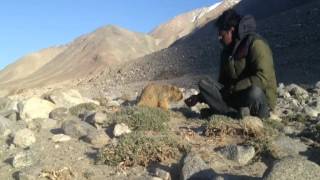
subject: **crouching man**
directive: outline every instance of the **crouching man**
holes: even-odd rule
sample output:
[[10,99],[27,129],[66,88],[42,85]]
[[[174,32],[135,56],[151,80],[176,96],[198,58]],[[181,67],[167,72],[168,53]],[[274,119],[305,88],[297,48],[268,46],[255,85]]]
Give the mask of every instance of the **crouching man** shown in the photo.
[[206,102],[210,107],[211,113],[229,115],[241,112],[245,109],[253,116],[257,116],[261,118],[265,118],[269,116],[270,110],[274,109],[276,102],[276,91],[277,85],[272,53],[270,48],[265,40],[261,36],[256,33],[256,24],[253,16],[241,16],[234,10],[231,9],[224,12],[217,20],[215,24],[218,30],[218,37],[224,48],[221,53],[220,72],[218,82],[211,80],[203,80],[199,82],[199,87],[200,93],[185,100],[185,103],[189,106],[193,106],[198,102]]

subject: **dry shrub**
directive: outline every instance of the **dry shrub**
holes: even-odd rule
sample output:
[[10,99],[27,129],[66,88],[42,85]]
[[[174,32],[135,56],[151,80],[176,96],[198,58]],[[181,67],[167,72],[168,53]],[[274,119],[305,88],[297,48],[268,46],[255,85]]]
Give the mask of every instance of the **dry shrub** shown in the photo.
[[97,162],[112,166],[116,166],[121,164],[125,166],[132,166],[137,165],[146,166],[153,162],[162,162],[166,160],[175,159],[179,159],[183,153],[187,152],[189,148],[188,145],[182,143],[182,141],[178,139],[178,137],[173,134],[160,134],[151,136],[142,131],[138,131],[133,133],[120,137],[118,144],[110,144],[100,150],[98,154]]
[[112,119],[108,122],[115,123],[123,123],[129,126],[131,130],[140,131],[166,131],[168,128],[167,122],[169,122],[170,118],[170,113],[159,108],[141,107],[128,107],[110,116],[108,117]]
[[83,103],[78,105],[77,105],[70,108],[69,111],[72,115],[77,116],[78,116],[87,112],[94,111],[96,111],[99,107],[99,106],[93,103]]

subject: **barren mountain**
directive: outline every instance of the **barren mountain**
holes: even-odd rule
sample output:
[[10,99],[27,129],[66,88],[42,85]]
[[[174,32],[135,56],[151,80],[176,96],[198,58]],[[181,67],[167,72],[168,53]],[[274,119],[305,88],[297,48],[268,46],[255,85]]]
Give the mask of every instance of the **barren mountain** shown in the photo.
[[225,10],[233,6],[239,2],[239,0],[228,0],[219,2],[211,6],[197,9],[180,15],[165,23],[161,25],[156,28],[151,32],[149,34],[157,39],[159,39],[159,43],[160,47],[166,48],[167,47],[177,40],[187,35],[196,29],[199,28],[209,21],[214,19]]
[[23,78],[24,78],[33,73],[39,69],[44,65],[53,59],[59,54],[66,49],[66,46],[61,46],[59,47],[55,47],[44,49],[38,52],[32,53],[21,58],[16,61],[15,63],[11,64],[5,68],[1,71],[0,72],[0,81],[1,83],[5,83]]
[[10,84],[4,84],[4,86],[14,86],[18,82],[23,87],[31,87],[37,85],[41,85],[59,82],[83,77],[91,73],[97,72],[102,69],[111,68],[112,65],[123,63],[131,59],[137,58],[155,51],[157,48],[155,41],[151,36],[133,32],[114,26],[107,26],[97,30],[94,32],[79,38],[70,43],[67,48],[48,63],[29,76],[14,82],[10,82]]

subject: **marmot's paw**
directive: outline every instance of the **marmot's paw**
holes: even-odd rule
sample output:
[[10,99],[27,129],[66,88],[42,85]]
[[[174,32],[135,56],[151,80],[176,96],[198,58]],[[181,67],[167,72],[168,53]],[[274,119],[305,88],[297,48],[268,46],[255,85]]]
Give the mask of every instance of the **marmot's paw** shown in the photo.
[[195,105],[199,102],[200,102],[199,95],[193,95],[188,98],[184,100],[186,101],[184,101],[187,106],[190,107],[194,106]]

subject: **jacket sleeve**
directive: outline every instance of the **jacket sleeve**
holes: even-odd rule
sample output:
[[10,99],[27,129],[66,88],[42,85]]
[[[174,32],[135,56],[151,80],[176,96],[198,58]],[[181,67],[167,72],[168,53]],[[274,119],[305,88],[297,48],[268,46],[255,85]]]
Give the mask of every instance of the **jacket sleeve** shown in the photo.
[[243,90],[253,85],[257,86],[263,89],[265,89],[266,88],[268,79],[272,76],[273,68],[273,60],[272,53],[268,45],[262,40],[255,40],[252,45],[249,52],[248,57],[246,57],[249,58],[248,62],[251,63],[246,65],[249,66],[251,74],[250,76],[239,81],[235,84],[234,90],[237,91]]
[[218,81],[219,83],[225,86],[226,84],[226,76],[224,70],[224,61],[225,53],[224,51],[221,53],[220,60],[219,74]]

